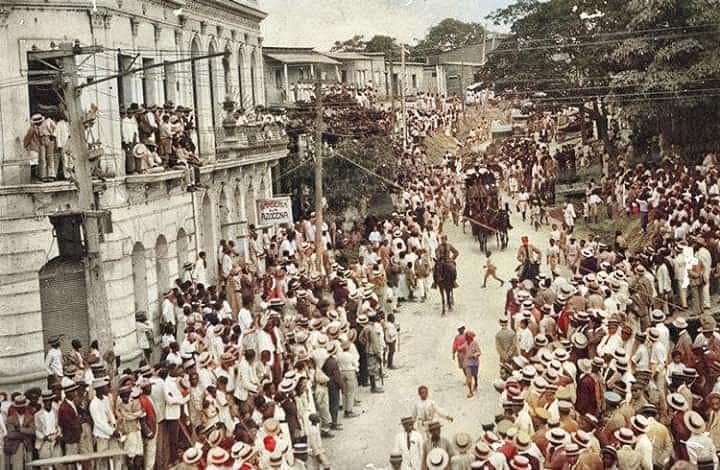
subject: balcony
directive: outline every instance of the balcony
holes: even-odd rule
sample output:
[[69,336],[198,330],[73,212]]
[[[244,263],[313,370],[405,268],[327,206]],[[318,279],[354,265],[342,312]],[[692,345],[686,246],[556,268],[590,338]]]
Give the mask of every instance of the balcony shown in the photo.
[[223,127],[216,129],[216,152],[218,160],[245,159],[255,154],[281,151],[287,147],[288,142],[285,130],[279,125],[275,123],[255,123],[240,125],[235,125],[233,120],[227,119],[223,123]]

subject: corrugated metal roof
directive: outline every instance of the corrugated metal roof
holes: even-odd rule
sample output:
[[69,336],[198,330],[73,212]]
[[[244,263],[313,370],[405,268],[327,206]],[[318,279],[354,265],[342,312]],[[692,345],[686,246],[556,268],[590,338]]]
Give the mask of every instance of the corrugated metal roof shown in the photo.
[[371,58],[367,56],[362,53],[356,52],[331,52],[326,54],[328,56],[336,59],[343,60],[371,60]]
[[304,63],[319,64],[340,65],[341,63],[331,58],[316,52],[306,53],[285,53],[277,52],[267,53],[267,51],[264,55],[279,62],[289,64],[302,64]]

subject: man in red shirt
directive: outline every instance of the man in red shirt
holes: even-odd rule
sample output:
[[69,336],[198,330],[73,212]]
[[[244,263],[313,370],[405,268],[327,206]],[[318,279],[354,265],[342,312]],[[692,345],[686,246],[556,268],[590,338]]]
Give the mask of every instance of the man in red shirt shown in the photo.
[[457,327],[458,334],[454,337],[452,348],[452,354],[453,360],[457,360],[458,367],[462,370],[465,377],[467,378],[467,372],[465,368],[465,354],[467,347],[466,339],[465,334],[466,327],[464,323],[460,323]]
[[65,445],[65,455],[74,455],[80,453],[79,447],[82,431],[82,419],[77,410],[74,400],[76,400],[76,392],[79,388],[77,384],[65,388],[65,398],[61,403],[58,409],[58,425],[61,429],[62,439]]
[[151,397],[152,383],[143,376],[138,382],[138,386],[142,389],[142,393],[138,398],[145,415],[142,419],[141,428],[141,432],[143,440],[143,445],[144,453],[143,457],[144,461],[144,468],[151,469],[154,467],[156,458],[158,422],[155,406]]

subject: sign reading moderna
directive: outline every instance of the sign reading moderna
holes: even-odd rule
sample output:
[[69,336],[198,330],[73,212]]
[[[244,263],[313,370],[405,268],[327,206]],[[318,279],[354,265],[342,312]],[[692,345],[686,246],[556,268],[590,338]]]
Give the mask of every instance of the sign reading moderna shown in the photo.
[[290,197],[275,197],[277,198],[256,199],[257,206],[258,222],[258,226],[281,224],[293,224],[292,205]]

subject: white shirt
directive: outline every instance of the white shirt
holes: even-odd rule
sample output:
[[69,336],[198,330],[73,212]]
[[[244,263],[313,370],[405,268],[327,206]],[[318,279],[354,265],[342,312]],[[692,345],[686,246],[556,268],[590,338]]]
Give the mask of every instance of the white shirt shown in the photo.
[[250,311],[243,307],[239,310],[238,317],[238,322],[241,329],[243,333],[250,329],[252,325],[252,315]]
[[248,393],[255,390],[258,383],[257,375],[254,367],[244,358],[238,363],[237,375],[237,379],[234,396],[240,401],[244,401],[248,399]]
[[57,415],[56,413],[52,408],[49,412],[42,408],[34,415],[34,419],[36,442],[35,440],[36,449],[39,449],[43,443],[44,439],[51,436],[58,437],[60,431],[58,426]]
[[169,299],[165,298],[162,303],[162,316],[163,322],[168,323],[175,325],[176,321],[174,307],[173,303]]
[[106,396],[101,399],[97,397],[93,398],[90,403],[89,409],[93,422],[93,436],[104,439],[109,439],[115,431],[115,426],[116,420],[111,408],[110,398]]
[[534,346],[534,339],[532,333],[528,328],[518,330],[518,346],[521,352],[527,352],[531,350]]
[[190,395],[183,397],[180,391],[176,378],[172,377],[166,377],[164,384],[165,410],[165,419],[170,420],[176,420],[180,418],[181,414],[181,407],[189,401]]
[[52,348],[48,351],[45,362],[45,367],[48,375],[53,375],[61,377],[63,376],[63,370],[62,353],[59,348]]
[[67,144],[69,140],[70,136],[69,126],[67,121],[61,119],[56,123],[55,134],[56,140],[56,144],[58,148],[64,148]]
[[121,128],[122,142],[126,144],[131,144],[135,142],[137,138],[138,132],[138,127],[137,122],[135,119],[125,116],[121,121]]
[[621,347],[622,341],[619,334],[617,333],[611,336],[605,335],[602,339],[597,348],[597,355],[601,357],[607,355],[612,355],[618,347]]
[[192,276],[196,283],[201,284],[207,287],[208,286],[207,277],[207,270],[205,266],[205,262],[199,258],[198,259],[193,267]]

